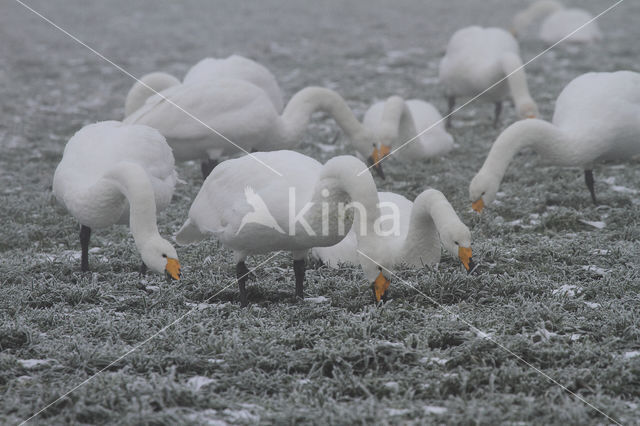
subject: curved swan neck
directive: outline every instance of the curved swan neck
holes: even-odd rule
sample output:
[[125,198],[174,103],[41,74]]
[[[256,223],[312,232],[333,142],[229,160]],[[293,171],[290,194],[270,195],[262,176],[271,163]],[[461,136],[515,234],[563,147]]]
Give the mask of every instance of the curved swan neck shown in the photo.
[[121,162],[107,172],[104,178],[113,183],[116,187],[127,199],[129,203],[130,221],[130,229],[139,251],[144,244],[144,242],[155,236],[159,236],[156,220],[156,207],[154,191],[147,172],[138,164],[130,162]]
[[125,106],[125,117],[127,117],[136,111],[144,105],[148,98],[168,88],[181,84],[177,78],[169,74],[161,72],[154,72],[144,76],[132,86],[126,97]]
[[566,138],[562,131],[556,126],[548,122],[537,119],[527,119],[515,123],[510,126],[501,133],[494,143],[482,167],[482,171],[496,176],[501,180],[505,173],[508,166],[515,154],[526,147],[531,147],[536,151],[546,156],[553,156],[557,160],[561,161],[568,154],[563,149],[567,145],[565,142]]
[[355,136],[364,130],[364,128],[355,116],[342,97],[334,91],[329,89],[317,87],[308,87],[301,90],[294,95],[286,106],[281,116],[283,128],[283,136],[290,144],[294,144],[298,142],[300,137],[308,125],[311,115],[316,111],[324,111],[330,114],[349,138],[353,140]]
[[389,141],[408,140],[414,137],[417,133],[412,114],[404,99],[398,96],[392,96],[385,101],[382,117],[379,127],[379,135],[383,141]]
[[441,252],[439,235],[445,228],[453,223],[460,223],[458,216],[444,195],[439,191],[432,189],[428,189],[419,195],[414,202],[411,215],[407,237],[404,243],[403,251],[408,258],[419,256],[421,261],[427,264],[433,264],[439,261]]
[[532,23],[537,20],[547,16],[556,11],[564,9],[564,6],[559,2],[552,0],[540,0],[532,4],[526,9],[517,14],[514,19],[514,26],[517,31],[522,31]]
[[[367,167],[361,161],[352,156],[339,156],[331,159],[324,165],[314,189],[313,201],[323,198],[321,192],[326,188],[332,188],[343,191],[348,195],[356,210],[352,227],[360,238],[362,234],[374,236],[374,223],[380,217],[379,206],[379,200],[376,186],[372,176],[368,171],[359,175]],[[363,224],[362,217],[365,219]]]

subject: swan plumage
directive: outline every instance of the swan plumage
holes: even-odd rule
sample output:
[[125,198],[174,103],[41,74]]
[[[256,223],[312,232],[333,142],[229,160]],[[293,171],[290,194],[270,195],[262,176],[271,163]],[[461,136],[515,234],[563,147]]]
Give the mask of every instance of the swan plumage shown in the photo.
[[[316,87],[308,87],[297,92],[290,100],[282,113],[276,110],[272,102],[263,90],[249,82],[237,79],[200,80],[172,87],[148,99],[145,105],[123,121],[130,124],[144,124],[159,130],[167,139],[178,161],[227,156],[243,151],[270,151],[293,148],[298,145],[313,112],[322,110],[328,112],[338,123],[358,152],[376,152],[378,144],[375,135],[358,121],[342,97],[333,90]],[[375,170],[382,170],[379,164]]]
[[278,112],[282,111],[284,105],[283,94],[274,75],[265,67],[257,62],[239,55],[232,55],[226,58],[204,58],[196,64],[188,71],[183,80],[184,84],[196,81],[206,81],[214,79],[240,79],[250,82],[264,90]]
[[[404,162],[414,162],[429,158],[447,154],[454,146],[453,137],[446,131],[441,115],[433,105],[422,100],[415,99],[405,100],[398,96],[391,96],[387,100],[374,103],[366,112],[363,121],[364,126],[371,129],[377,135],[384,153],[388,152],[405,145],[400,149],[393,155]],[[407,142],[426,129],[430,129],[414,140]]]
[[156,223],[156,212],[165,208],[172,198],[177,178],[174,168],[174,159],[170,148],[162,135],[150,127],[138,125],[128,125],[115,121],[105,121],[85,126],[70,139],[65,148],[62,159],[56,169],[53,180],[53,192],[58,201],[79,221],[83,228],[83,269],[87,269],[87,246],[91,229],[103,228],[115,224],[128,224],[145,265],[157,273],[166,272],[174,278],[179,278],[179,265],[175,249],[159,235]]
[[518,34],[523,32],[536,21],[542,20],[539,28],[538,37],[546,43],[552,45],[562,40],[574,43],[588,43],[600,40],[603,36],[600,29],[592,14],[582,9],[574,8],[565,8],[561,3],[551,0],[541,0],[531,4],[528,8],[521,11],[514,16],[512,32]]
[[624,161],[640,154],[640,73],[628,71],[617,72],[587,73],[572,80],[562,91],[557,99],[552,122],[540,120],[525,120],[515,123],[503,131],[494,143],[481,169],[473,179],[469,191],[474,208],[478,211],[494,200],[499,185],[513,156],[524,147],[532,147],[548,164],[569,167],[582,167],[585,171],[585,178],[594,202],[596,201],[591,168],[597,163],[605,161],[616,162]]
[[505,80],[483,94],[479,99],[496,103],[496,123],[499,118],[502,102],[509,94],[513,98],[519,118],[534,117],[538,115],[537,105],[530,96],[517,42],[513,36],[506,31],[499,28],[486,28],[471,26],[459,30],[453,34],[447,46],[446,52],[440,63],[439,78],[449,102],[449,118],[446,125],[450,126],[450,114],[454,111],[455,98],[460,97],[470,98],[478,95],[508,76]]
[[[471,256],[471,234],[468,228],[463,224],[442,192],[432,189],[427,189],[420,194],[413,203],[402,195],[389,192],[379,192],[381,216],[394,217],[394,210],[398,221],[394,226],[393,220],[385,221],[380,234],[377,238],[377,243],[386,262],[391,265],[403,264],[417,268],[436,265],[441,259],[441,244],[450,253],[458,257],[468,271],[474,268]],[[331,267],[336,267],[341,263],[358,264],[357,241],[355,230],[352,229],[343,240],[334,246],[313,248],[312,255]],[[394,231],[393,226],[397,227]]]
[[[311,247],[335,245],[344,237],[352,224],[357,229],[358,247],[373,259],[381,259],[374,246],[370,245],[375,220],[379,218],[377,189],[370,173],[359,173],[366,168],[361,161],[351,156],[340,156],[331,159],[324,165],[311,158],[293,151],[255,152],[256,157],[281,174],[277,175],[248,156],[225,161],[215,168],[206,180],[191,206],[188,219],[176,236],[176,241],[180,244],[192,243],[213,235],[226,247],[234,251],[241,295],[241,304],[247,303],[243,280],[246,269],[244,262],[247,256],[283,250],[292,252],[296,274],[296,296],[302,297],[302,282],[304,274],[304,260]],[[251,187],[253,192],[262,199],[270,215],[284,232],[272,226],[265,226],[264,222],[243,224],[243,217],[254,212],[254,207],[247,201],[246,187]],[[361,264],[370,283],[389,282],[374,262],[362,257]],[[350,202],[357,202],[364,214],[349,214],[347,209],[340,213],[340,204],[344,207]]]

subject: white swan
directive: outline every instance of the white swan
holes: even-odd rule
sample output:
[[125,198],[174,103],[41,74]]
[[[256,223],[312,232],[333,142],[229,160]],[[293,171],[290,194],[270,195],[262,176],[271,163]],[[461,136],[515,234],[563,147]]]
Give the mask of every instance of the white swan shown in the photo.
[[541,0],[531,4],[528,8],[516,14],[513,20],[512,34],[516,35],[522,33],[532,24],[538,20],[543,19],[538,33],[539,38],[549,45],[555,44],[566,37],[569,36],[565,41],[577,43],[588,43],[600,40],[603,36],[593,15],[582,9],[565,9],[561,3],[553,0]]
[[284,107],[283,94],[274,75],[265,67],[257,62],[242,56],[236,55],[232,55],[224,59],[212,58],[205,58],[193,66],[187,73],[184,78],[183,82],[188,83],[196,81],[207,81],[213,79],[240,79],[250,82],[263,89],[274,105],[275,109],[280,113]]
[[[391,151],[405,145],[393,155],[405,162],[414,162],[429,158],[447,154],[454,146],[454,139],[446,130],[440,114],[434,106],[422,100],[412,99],[406,101],[398,96],[392,96],[385,101],[375,102],[367,111],[363,120],[364,126],[374,131],[378,137],[381,145],[380,151],[383,157]],[[414,140],[415,136],[426,129],[430,129]]]
[[[204,183],[189,211],[189,218],[177,234],[176,241],[181,245],[201,240],[211,233],[226,247],[234,251],[241,303],[247,305],[246,281],[247,269],[245,262],[247,256],[281,250],[291,251],[293,255],[297,297],[302,297],[306,254],[313,247],[330,246],[339,242],[354,224],[359,249],[373,260],[383,260],[375,243],[375,229],[379,214],[377,189],[370,173],[360,173],[366,166],[353,156],[339,156],[331,159],[324,166],[310,157],[291,151],[257,152],[258,159],[284,174],[280,177],[247,156],[225,161],[215,168]],[[369,282],[373,283],[378,301],[390,284],[378,265],[363,256],[360,261]],[[256,203],[249,203],[245,193],[245,187],[251,187],[268,208],[268,214],[284,232],[268,224],[272,221],[260,219],[242,226],[243,218],[254,213]],[[351,202],[355,203],[359,215],[346,205]]]
[[450,39],[445,55],[440,63],[439,76],[449,102],[449,114],[447,120],[447,127],[451,126],[451,114],[454,109],[456,97],[475,97],[506,77],[510,76],[482,95],[479,99],[495,103],[495,115],[494,126],[497,126],[502,107],[503,100],[510,94],[516,106],[517,115],[522,118],[532,118],[538,116],[538,108],[529,93],[524,70],[520,68],[523,64],[520,57],[518,44],[514,37],[506,31],[498,28],[484,28],[472,26],[457,31]]
[[[252,83],[264,90],[278,112],[282,111],[283,105],[283,94],[274,76],[267,68],[255,61],[239,55],[232,55],[224,59],[214,58],[204,58],[189,69],[184,78],[183,83],[221,79],[241,79]],[[149,97],[170,87],[180,84],[180,80],[169,74],[162,72],[156,72],[145,75],[133,85],[128,94],[125,103],[125,118],[142,107]],[[151,87],[153,91],[147,87]]]
[[142,257],[144,268],[148,267],[155,272],[164,273],[175,279],[180,279],[180,267],[176,252],[172,245],[159,235],[156,222],[156,212],[167,206],[171,199],[177,178],[174,169],[174,158],[162,135],[150,127],[126,125],[116,121],[107,121],[85,126],[74,135],[66,145],[62,159],[55,172],[53,180],[53,192],[58,200],[81,224],[80,238],[82,249],[81,269],[88,270],[88,248],[91,229],[101,228],[116,224],[129,224],[136,246]]
[[603,161],[622,161],[640,154],[640,74],[626,70],[612,73],[587,73],[576,78],[565,87],[557,99],[552,123],[540,120],[525,120],[515,123],[503,131],[493,145],[481,169],[471,182],[469,190],[473,208],[479,212],[494,200],[500,183],[513,156],[525,147],[531,147],[549,163],[560,166],[579,167],[585,169],[585,179],[593,200],[597,204],[594,190],[592,168],[595,163]]
[[[383,256],[391,265],[398,265],[402,263],[415,268],[434,265],[440,261],[441,253],[441,242],[445,249],[452,254],[458,256],[467,271],[473,270],[470,230],[461,221],[444,195],[435,189],[427,189],[412,202],[400,195],[389,192],[379,192],[381,216],[393,216],[395,210],[399,214],[395,232],[393,221],[385,221],[384,232],[387,236],[380,235],[377,242],[383,252]],[[312,255],[331,267],[337,267],[340,263],[358,264],[357,241],[354,228],[340,243],[330,247],[317,247],[312,250]]]
[[[213,167],[211,160],[241,152],[238,146],[247,151],[269,151],[292,148],[297,146],[314,111],[325,111],[333,117],[358,151],[369,153],[371,164],[378,159],[378,145],[375,135],[360,123],[341,96],[329,89],[308,86],[294,95],[280,115],[264,91],[253,84],[243,80],[231,79],[221,79],[188,83],[172,87],[162,92],[163,96],[204,122],[206,126],[157,95],[149,99],[145,105],[123,121],[130,124],[144,124],[159,130],[167,139],[178,161],[198,159],[203,159],[203,175],[207,176]],[[376,170],[382,175],[381,164],[376,164]]]

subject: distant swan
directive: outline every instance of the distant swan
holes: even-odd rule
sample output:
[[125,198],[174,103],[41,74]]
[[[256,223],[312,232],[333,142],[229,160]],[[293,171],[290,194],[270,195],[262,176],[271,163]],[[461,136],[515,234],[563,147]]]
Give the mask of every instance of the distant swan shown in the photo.
[[549,163],[553,165],[584,168],[585,180],[593,201],[597,204],[595,193],[592,169],[596,163],[609,161],[618,162],[629,159],[640,154],[640,74],[628,71],[619,71],[611,73],[587,73],[576,78],[565,87],[558,97],[552,123],[541,120],[525,120],[515,123],[503,131],[493,145],[482,167],[471,182],[469,190],[473,208],[479,212],[495,199],[499,185],[514,155],[525,147],[531,147]]
[[450,39],[445,55],[440,63],[439,78],[448,99],[449,111],[446,126],[451,127],[451,115],[454,110],[456,97],[470,98],[478,95],[507,76],[509,77],[482,95],[480,99],[495,103],[495,113],[494,126],[497,126],[501,111],[503,101],[509,94],[515,103],[517,115],[522,118],[538,117],[538,108],[529,93],[524,69],[520,69],[523,64],[520,56],[518,44],[514,37],[506,31],[498,28],[484,28],[472,26],[457,31]]
[[587,43],[597,41],[602,38],[602,33],[593,15],[582,9],[573,8],[569,9],[565,9],[561,3],[553,0],[541,0],[531,4],[528,8],[520,12],[514,17],[512,32],[515,35],[522,33],[533,23],[543,18],[543,20],[539,30],[538,37],[549,45],[555,44],[567,37],[565,41],[577,43]]
[[[404,162],[416,162],[424,159],[447,154],[454,146],[454,139],[446,130],[440,114],[434,106],[427,102],[415,99],[405,100],[398,96],[391,96],[385,101],[376,102],[367,111],[363,120],[363,125],[376,133],[381,145],[381,153],[383,157],[395,149],[402,147],[395,152],[393,156]],[[430,129],[417,138],[416,135],[426,129]]]
[[86,126],[76,133],[67,144],[61,161],[56,169],[53,180],[53,192],[57,199],[81,224],[80,239],[82,249],[81,266],[82,271],[88,271],[88,249],[91,230],[117,224],[129,224],[137,248],[142,258],[143,265],[158,273],[165,273],[173,279],[180,279],[180,266],[175,248],[159,235],[156,222],[156,213],[169,205],[176,183],[173,156],[163,137],[156,130],[140,125],[125,125],[116,121],[107,121]]

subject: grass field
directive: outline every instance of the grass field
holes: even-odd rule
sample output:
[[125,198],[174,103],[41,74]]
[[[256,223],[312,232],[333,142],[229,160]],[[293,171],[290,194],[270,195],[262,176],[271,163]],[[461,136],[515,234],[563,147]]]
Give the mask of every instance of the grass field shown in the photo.
[[[178,249],[184,277],[179,283],[137,274],[140,260],[127,228],[115,227],[93,233],[90,273],[79,273],[78,224],[53,201],[50,182],[67,140],[86,123],[121,118],[130,79],[17,3],[6,0],[0,14],[0,195],[0,424],[17,424],[109,365],[107,369],[31,421],[35,424],[157,424],[292,423],[607,424],[611,420],[546,378],[545,374],[622,424],[640,424],[640,176],[637,163],[595,168],[600,207],[592,204],[580,170],[541,167],[531,151],[518,155],[504,180],[498,200],[480,216],[471,211],[467,188],[500,130],[491,126],[493,106],[475,102],[455,117],[453,133],[458,147],[448,157],[409,168],[392,159],[386,162],[387,179],[378,186],[413,198],[428,186],[442,190],[472,232],[474,256],[482,273],[468,277],[457,260],[447,255],[436,269],[414,270],[398,267],[387,305],[374,307],[369,286],[359,268],[308,269],[304,303],[293,303],[294,284],[290,256],[284,253],[257,269],[249,290],[250,308],[239,308],[232,256],[214,241]],[[509,19],[526,1],[422,1],[390,2],[298,2],[282,0],[235,2],[106,1],[98,2],[36,0],[28,4],[135,75],[161,69],[180,76],[201,57],[239,53],[262,62],[274,72],[288,97],[305,85],[323,85],[341,92],[360,117],[373,101],[395,94],[429,100],[443,112],[446,105],[437,82],[437,65],[450,34],[468,24],[508,26]],[[544,118],[551,119],[555,97],[570,80],[586,71],[640,70],[640,3],[627,0],[600,21],[606,39],[597,46],[557,48],[527,66],[530,88]],[[169,237],[178,230],[201,183],[198,163],[176,165],[186,183],[178,187],[171,206],[158,216],[160,234]],[[301,151],[322,161],[348,151],[344,138],[328,147],[337,125],[319,114],[302,142]],[[531,36],[520,44],[526,60],[545,48]],[[613,2],[571,1],[597,13]],[[511,104],[505,108],[502,127],[516,120]],[[247,265],[258,266],[268,257],[255,257]],[[604,222],[603,229],[584,222]]]

